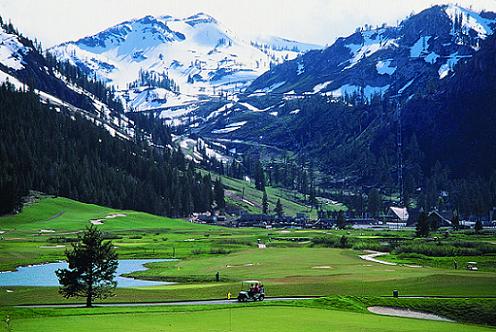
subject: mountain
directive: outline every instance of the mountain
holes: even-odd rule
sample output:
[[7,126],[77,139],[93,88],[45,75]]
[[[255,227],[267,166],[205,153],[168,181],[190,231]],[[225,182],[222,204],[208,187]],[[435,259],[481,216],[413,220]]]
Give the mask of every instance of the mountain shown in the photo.
[[[0,28],[0,83],[9,81],[16,89],[27,90],[32,90],[39,95],[43,102],[57,107],[58,111],[62,108],[69,109],[72,113],[80,115],[104,127],[113,135],[129,140],[135,140],[134,123],[118,110],[111,94],[104,86],[79,74],[76,67],[69,68],[60,64],[53,58],[42,55],[41,47],[23,36],[10,24],[2,24]],[[72,72],[72,77],[66,76],[67,72]]]
[[273,65],[295,57],[304,52],[319,46],[306,44],[275,37],[242,38],[225,27],[213,17],[203,13],[180,19],[169,16],[149,16],[124,22],[95,35],[59,45],[48,50],[58,59],[67,60],[80,68],[88,75],[95,76],[120,90],[123,101],[132,112],[187,105],[197,101],[202,95],[207,97],[242,88],[266,71]]
[[331,181],[361,181],[371,186],[394,186],[398,175],[398,139],[402,139],[405,176],[411,175],[417,185],[422,185],[423,175],[431,176],[434,169],[443,169],[453,178],[463,178],[471,175],[488,177],[494,169],[494,130],[491,126],[496,113],[491,97],[495,95],[493,73],[495,13],[477,13],[454,5],[433,7],[406,19],[397,27],[384,27],[359,31],[324,50],[310,51],[294,60],[276,66],[253,82],[246,92],[209,108],[205,107],[181,128],[190,126],[186,131],[226,146],[226,150],[262,155],[266,158],[294,154],[312,162],[331,176]]
[[408,96],[425,89],[452,75],[457,63],[467,61],[479,50],[481,41],[491,35],[496,27],[496,14],[488,12],[479,13],[454,5],[444,5],[429,8],[402,21],[399,25],[394,27],[384,26],[376,28],[369,26],[359,29],[352,35],[339,39],[328,48],[309,52],[295,59],[274,67],[254,81],[247,92],[305,93],[310,94],[320,93],[336,97],[355,94],[359,94],[368,99],[375,95],[392,95],[401,94]]
[[[169,130],[159,121],[150,121],[138,116],[135,123],[125,116],[113,92],[98,80],[90,79],[74,66],[58,61],[49,54],[42,55],[41,46],[24,37],[10,23],[5,25],[0,17],[0,170],[0,215],[19,211],[22,207],[22,201],[32,190],[117,208],[131,209],[172,216],[189,216],[193,211],[200,212],[210,211],[215,201],[218,207],[222,202],[213,192],[213,182],[210,176],[196,173],[193,163],[187,161],[181,151],[171,146],[172,140]],[[222,189],[222,184],[216,183],[217,193]]]

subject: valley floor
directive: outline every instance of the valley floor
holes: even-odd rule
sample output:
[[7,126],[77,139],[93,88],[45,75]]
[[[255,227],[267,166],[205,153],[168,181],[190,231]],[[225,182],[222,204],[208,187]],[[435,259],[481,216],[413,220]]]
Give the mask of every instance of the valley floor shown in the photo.
[[[389,265],[361,259],[363,249],[322,247],[316,239],[348,237],[356,246],[363,246],[366,241],[386,241],[390,239],[413,241],[410,231],[329,230],[291,230],[235,229],[196,224],[132,211],[122,211],[81,203],[63,198],[43,198],[27,206],[20,215],[0,217],[0,269],[6,271],[24,265],[62,260],[65,251],[83,228],[95,222],[117,248],[120,259],[147,258],[175,258],[179,260],[147,264],[148,270],[132,273],[132,277],[151,280],[177,282],[173,285],[127,288],[117,288],[115,296],[103,302],[110,303],[158,302],[207,299],[225,299],[228,291],[236,296],[244,280],[262,280],[270,297],[322,296],[326,299],[221,306],[113,307],[88,309],[68,308],[13,308],[22,304],[82,303],[82,300],[64,300],[56,287],[0,287],[0,314],[6,329],[5,317],[10,316],[13,331],[71,330],[76,331],[104,330],[139,331],[161,330],[174,331],[204,330],[207,325],[209,331],[277,331],[281,329],[319,331],[325,326],[332,330],[349,331],[361,330],[404,331],[446,330],[483,331],[488,327],[380,316],[367,312],[367,306],[390,306],[430,312],[460,322],[496,325],[493,313],[496,307],[496,293],[496,272],[493,255],[474,257],[427,257],[415,258],[392,254],[382,256],[380,260],[393,261],[399,265]],[[480,271],[454,270],[451,265],[454,258],[462,265],[467,260],[479,260]],[[476,237],[463,233],[454,233],[452,238],[487,243],[495,241],[493,234]],[[438,296],[432,299],[390,299],[393,289],[399,290],[401,296]],[[256,242],[266,243],[266,248],[260,249]],[[463,299],[442,299],[438,297],[463,297]],[[220,272],[220,282],[215,282],[216,272]]]

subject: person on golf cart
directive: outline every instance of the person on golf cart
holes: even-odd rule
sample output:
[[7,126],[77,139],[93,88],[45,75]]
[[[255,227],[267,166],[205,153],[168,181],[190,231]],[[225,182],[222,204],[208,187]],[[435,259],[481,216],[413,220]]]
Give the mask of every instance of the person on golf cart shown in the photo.
[[254,294],[258,294],[260,292],[260,288],[259,283],[256,283],[254,289]]
[[248,292],[248,294],[251,298],[255,293],[255,288],[254,284],[251,284]]

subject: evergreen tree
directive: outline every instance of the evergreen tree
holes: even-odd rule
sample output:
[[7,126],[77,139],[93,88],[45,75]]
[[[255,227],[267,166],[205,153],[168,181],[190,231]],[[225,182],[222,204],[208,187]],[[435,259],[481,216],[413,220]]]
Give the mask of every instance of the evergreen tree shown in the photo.
[[284,213],[283,207],[281,202],[279,198],[276,203],[276,206],[274,210],[279,218],[283,217]]
[[262,203],[262,213],[264,214],[268,214],[268,210],[269,206],[268,199],[266,191],[263,192]]
[[337,222],[336,224],[339,229],[344,229],[346,226],[346,222],[343,211],[339,211],[338,214],[337,218]]
[[458,230],[460,228],[460,224],[459,217],[457,212],[455,212],[452,217],[451,222],[453,230]]
[[224,187],[222,183],[220,178],[219,178],[215,181],[214,188],[215,202],[217,206],[218,209],[222,211],[224,210],[226,205],[225,204]]
[[61,285],[59,292],[66,298],[77,297],[86,297],[86,307],[91,307],[94,299],[104,299],[112,295],[117,283],[114,281],[116,270],[118,266],[117,255],[111,241],[104,242],[104,237],[102,232],[92,225],[81,235],[78,242],[74,244],[72,250],[66,252],[67,260],[69,265],[69,269],[60,269],[55,272]]
[[265,177],[263,168],[261,163],[259,160],[256,162],[255,169],[255,177],[254,175],[255,181],[255,185],[256,189],[261,191],[265,191]]
[[482,220],[478,219],[475,224],[474,228],[475,232],[479,233],[479,232],[483,230],[483,226],[481,221]]
[[416,230],[416,236],[419,237],[426,237],[428,236],[430,231],[429,220],[428,216],[426,212],[422,211],[419,216],[417,221]]
[[368,197],[368,204],[367,202],[368,207],[368,211],[371,213],[373,217],[377,217],[378,216],[378,212],[381,210],[382,206],[382,201],[381,196],[378,190],[374,188],[374,189],[370,190]]

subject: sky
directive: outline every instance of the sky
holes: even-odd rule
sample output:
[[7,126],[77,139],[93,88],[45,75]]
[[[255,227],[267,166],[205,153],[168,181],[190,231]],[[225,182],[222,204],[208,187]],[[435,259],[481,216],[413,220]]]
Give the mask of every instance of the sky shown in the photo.
[[413,12],[417,13],[433,4],[442,3],[455,3],[478,10],[484,9],[496,11],[496,0],[318,0],[133,0],[0,0],[0,14],[6,21],[10,20],[21,32],[32,39],[37,38],[45,48],[67,41],[95,34],[111,26],[130,19],[151,15],[155,16],[170,15],[180,18],[189,16],[199,12],[204,12],[213,16],[231,30],[241,35],[273,35],[295,40],[323,45],[330,44],[338,37],[349,35],[359,26],[369,24],[374,26],[384,23],[392,25]]

